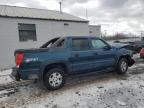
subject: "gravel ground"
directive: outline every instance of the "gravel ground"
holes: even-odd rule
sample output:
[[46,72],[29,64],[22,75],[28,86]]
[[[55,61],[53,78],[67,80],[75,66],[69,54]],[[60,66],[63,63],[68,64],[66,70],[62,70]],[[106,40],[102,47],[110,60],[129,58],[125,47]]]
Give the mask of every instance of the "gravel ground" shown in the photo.
[[22,86],[8,89],[0,91],[0,108],[144,108],[144,62],[140,62],[131,67],[126,75],[118,75],[115,73],[108,73],[98,74],[90,76],[81,76],[73,78],[74,77],[72,77],[67,80],[67,84],[61,89],[54,91],[49,91],[43,88],[41,84],[42,83],[31,83],[27,86]]

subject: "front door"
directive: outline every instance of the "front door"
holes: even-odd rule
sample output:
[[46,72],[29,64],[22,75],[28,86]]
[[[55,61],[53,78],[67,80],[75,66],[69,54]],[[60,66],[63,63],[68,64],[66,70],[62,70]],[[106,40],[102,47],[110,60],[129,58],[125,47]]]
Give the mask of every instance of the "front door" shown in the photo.
[[109,45],[104,41],[100,39],[95,38],[91,38],[93,39],[90,39],[91,53],[92,53],[94,54],[93,59],[94,61],[92,62],[94,67],[92,68],[100,69],[104,69],[109,67],[113,67],[115,62],[115,58],[116,58],[114,50],[109,46],[111,45]]
[[92,52],[91,54],[90,49],[89,39],[87,38],[75,38],[73,39],[72,40],[72,53],[71,60],[72,68],[73,72],[84,72],[84,71],[92,68],[91,62],[93,54],[92,56]]

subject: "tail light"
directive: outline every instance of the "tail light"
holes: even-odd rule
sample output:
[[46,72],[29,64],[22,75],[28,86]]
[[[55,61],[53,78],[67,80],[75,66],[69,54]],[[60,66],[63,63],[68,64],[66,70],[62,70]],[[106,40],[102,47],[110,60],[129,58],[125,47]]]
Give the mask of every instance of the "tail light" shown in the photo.
[[24,53],[17,53],[16,56],[16,67],[19,68],[19,66],[20,66],[22,62],[24,57]]
[[140,52],[140,53],[144,53],[144,48],[142,48]]

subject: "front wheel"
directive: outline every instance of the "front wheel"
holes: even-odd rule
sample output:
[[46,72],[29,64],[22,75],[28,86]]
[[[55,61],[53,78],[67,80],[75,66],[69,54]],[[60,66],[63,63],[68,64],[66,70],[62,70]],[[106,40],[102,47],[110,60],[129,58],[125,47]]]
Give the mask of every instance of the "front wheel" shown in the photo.
[[117,69],[116,69],[118,74],[125,74],[127,72],[128,68],[128,63],[127,59],[123,58],[121,58],[118,63],[117,65]]
[[56,90],[62,88],[65,82],[65,80],[64,71],[62,69],[58,68],[54,68],[52,69],[47,72],[46,73],[44,77],[44,84],[48,90]]

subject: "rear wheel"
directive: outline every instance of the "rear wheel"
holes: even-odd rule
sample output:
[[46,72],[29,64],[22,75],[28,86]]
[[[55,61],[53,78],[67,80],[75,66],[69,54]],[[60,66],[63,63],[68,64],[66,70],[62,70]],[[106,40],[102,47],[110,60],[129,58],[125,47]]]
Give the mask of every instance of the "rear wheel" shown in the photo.
[[117,65],[117,69],[116,69],[118,74],[125,74],[127,72],[128,68],[128,63],[127,59],[123,58],[121,58],[118,63]]
[[48,90],[54,90],[62,88],[65,82],[65,80],[64,71],[60,68],[54,68],[52,69],[51,69],[47,72],[46,73],[44,77],[44,84]]

